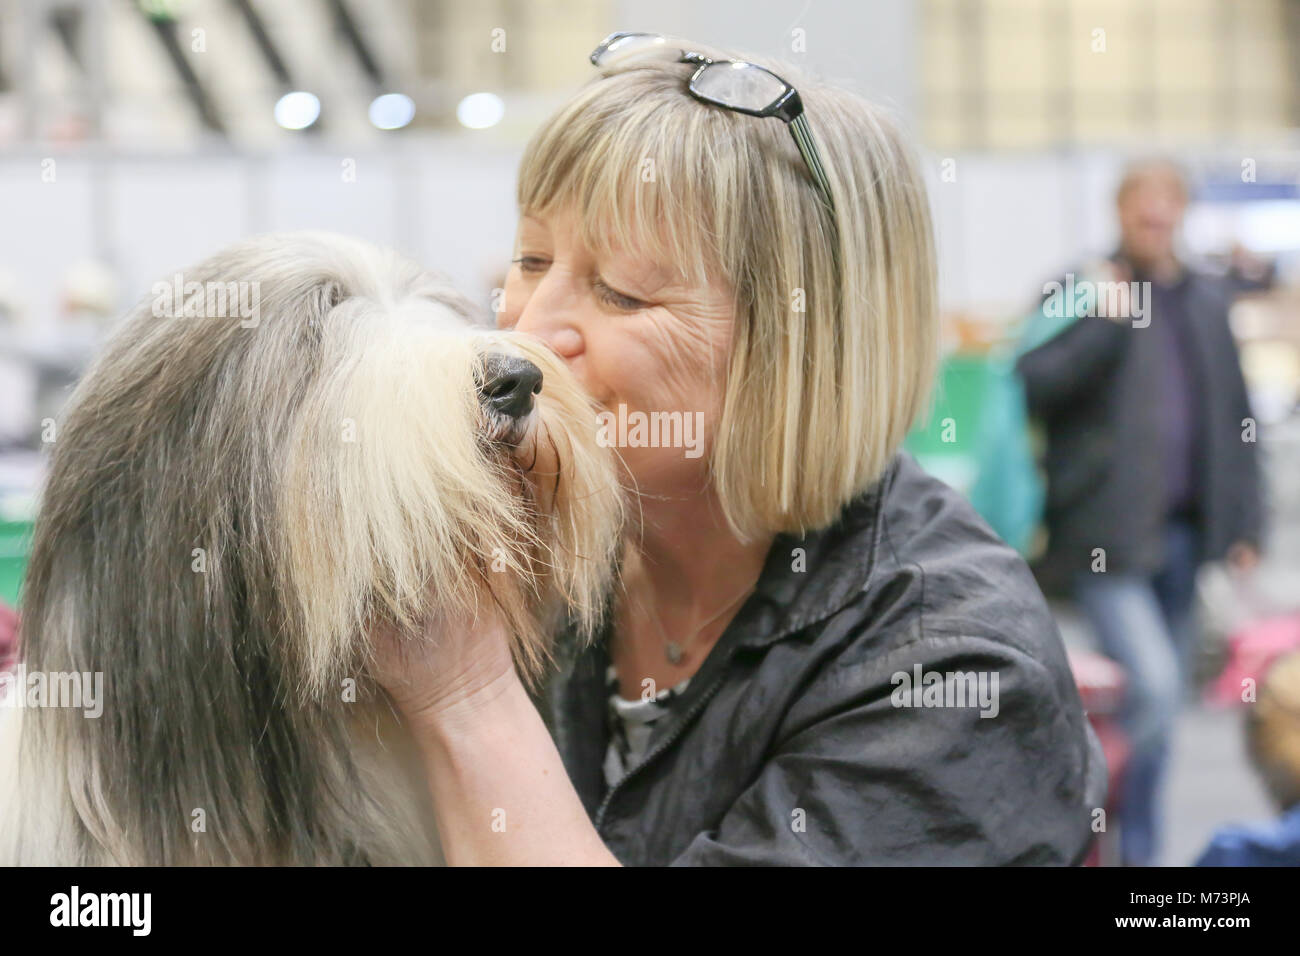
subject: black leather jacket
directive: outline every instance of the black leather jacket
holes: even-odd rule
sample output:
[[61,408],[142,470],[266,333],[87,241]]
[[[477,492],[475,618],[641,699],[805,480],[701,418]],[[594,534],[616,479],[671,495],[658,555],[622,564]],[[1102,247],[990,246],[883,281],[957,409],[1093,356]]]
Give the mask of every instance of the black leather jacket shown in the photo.
[[[835,526],[803,537],[778,537],[756,588],[670,712],[655,725],[644,760],[608,792],[601,769],[607,741],[604,641],[570,652],[543,706],[568,771],[605,844],[626,865],[885,864],[1074,864],[1090,847],[1094,809],[1103,806],[1107,778],[1099,743],[1086,721],[1057,629],[1025,563],[994,535],[959,494],[927,474],[901,453],[875,488],[850,505]],[[925,688],[930,672],[983,679],[989,707]],[[898,675],[918,675],[923,688],[912,695]]]

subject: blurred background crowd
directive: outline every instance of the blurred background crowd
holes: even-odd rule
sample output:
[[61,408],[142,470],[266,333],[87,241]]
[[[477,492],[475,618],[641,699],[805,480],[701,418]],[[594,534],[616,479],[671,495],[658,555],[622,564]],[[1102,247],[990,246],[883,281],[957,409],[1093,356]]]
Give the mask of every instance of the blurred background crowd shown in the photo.
[[[1048,546],[1043,502],[1052,498],[1042,460],[1056,437],[1024,395],[1022,356],[1048,283],[1066,274],[1159,278],[1157,265],[1118,255],[1164,237],[1171,262],[1210,281],[1224,296],[1225,345],[1216,357],[1240,368],[1257,452],[1262,531],[1247,560],[1191,562],[1184,657],[1186,690],[1173,723],[1163,783],[1148,794],[1161,836],[1139,862],[1121,851],[1125,772],[1132,778],[1134,697],[1151,691],[1119,649],[1067,587],[1056,604],[1083,698],[1106,743],[1114,785],[1098,862],[1193,863],[1226,823],[1270,820],[1293,799],[1279,795],[1276,765],[1290,759],[1300,775],[1300,690],[1289,658],[1300,642],[1300,0],[404,0],[0,0],[0,601],[20,608],[20,579],[50,421],[114,321],[157,280],[242,236],[281,229],[326,228],[395,246],[450,277],[488,309],[508,264],[515,224],[514,171],[527,136],[591,71],[586,54],[611,30],[651,30],[792,61],[895,108],[923,153],[938,238],[945,355],[934,411],[907,443],[927,468],[969,495],[999,533],[1036,562]],[[1193,431],[1218,399],[1193,367],[1178,389],[1158,389],[1139,400],[1173,407],[1164,423]],[[1117,205],[1120,182],[1135,169],[1150,171],[1139,190]],[[1108,382],[1080,366],[1083,392],[1104,393]],[[1269,686],[1268,710],[1247,689]],[[1260,774],[1261,753],[1282,753]]]

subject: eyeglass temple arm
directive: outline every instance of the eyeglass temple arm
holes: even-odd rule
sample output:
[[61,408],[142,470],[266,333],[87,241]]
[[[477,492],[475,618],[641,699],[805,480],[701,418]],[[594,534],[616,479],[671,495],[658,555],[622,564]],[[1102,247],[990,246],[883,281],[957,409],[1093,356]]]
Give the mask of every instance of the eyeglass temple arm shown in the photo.
[[801,110],[798,115],[788,123],[788,127],[799,151],[812,174],[817,186],[829,208],[835,210],[830,184],[813,139],[805,114]]

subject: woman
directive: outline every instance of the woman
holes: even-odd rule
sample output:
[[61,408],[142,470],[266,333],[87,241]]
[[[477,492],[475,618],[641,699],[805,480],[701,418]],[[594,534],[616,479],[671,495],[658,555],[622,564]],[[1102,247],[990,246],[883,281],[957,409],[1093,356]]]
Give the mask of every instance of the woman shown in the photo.
[[630,423],[674,413],[703,427],[695,452],[618,429],[636,512],[606,633],[594,646],[568,650],[544,707],[555,739],[514,671],[498,621],[442,622],[418,661],[380,640],[378,674],[420,739],[448,861],[472,864],[637,864],[1074,863],[1086,853],[1105,778],[1055,628],[1027,569],[954,492],[925,474],[897,448],[925,401],[936,360],[934,249],[924,185],[912,153],[879,110],[842,90],[813,85],[782,65],[774,78],[694,45],[618,34],[596,51],[601,73],[538,132],[521,162],[521,220],[500,325],[537,335],[565,360],[604,409]]

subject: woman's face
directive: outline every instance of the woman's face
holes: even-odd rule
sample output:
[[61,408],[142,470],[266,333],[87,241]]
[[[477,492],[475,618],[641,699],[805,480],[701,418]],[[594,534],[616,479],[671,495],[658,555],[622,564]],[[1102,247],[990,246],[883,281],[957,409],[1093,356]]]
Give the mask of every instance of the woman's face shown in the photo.
[[611,443],[617,447],[640,491],[651,495],[698,494],[706,483],[708,452],[721,407],[734,315],[731,291],[721,282],[702,287],[688,283],[672,269],[649,260],[632,248],[601,258],[582,244],[573,216],[560,213],[548,216],[522,216],[497,325],[536,336],[563,358],[592,397],[611,414],[603,416]]

